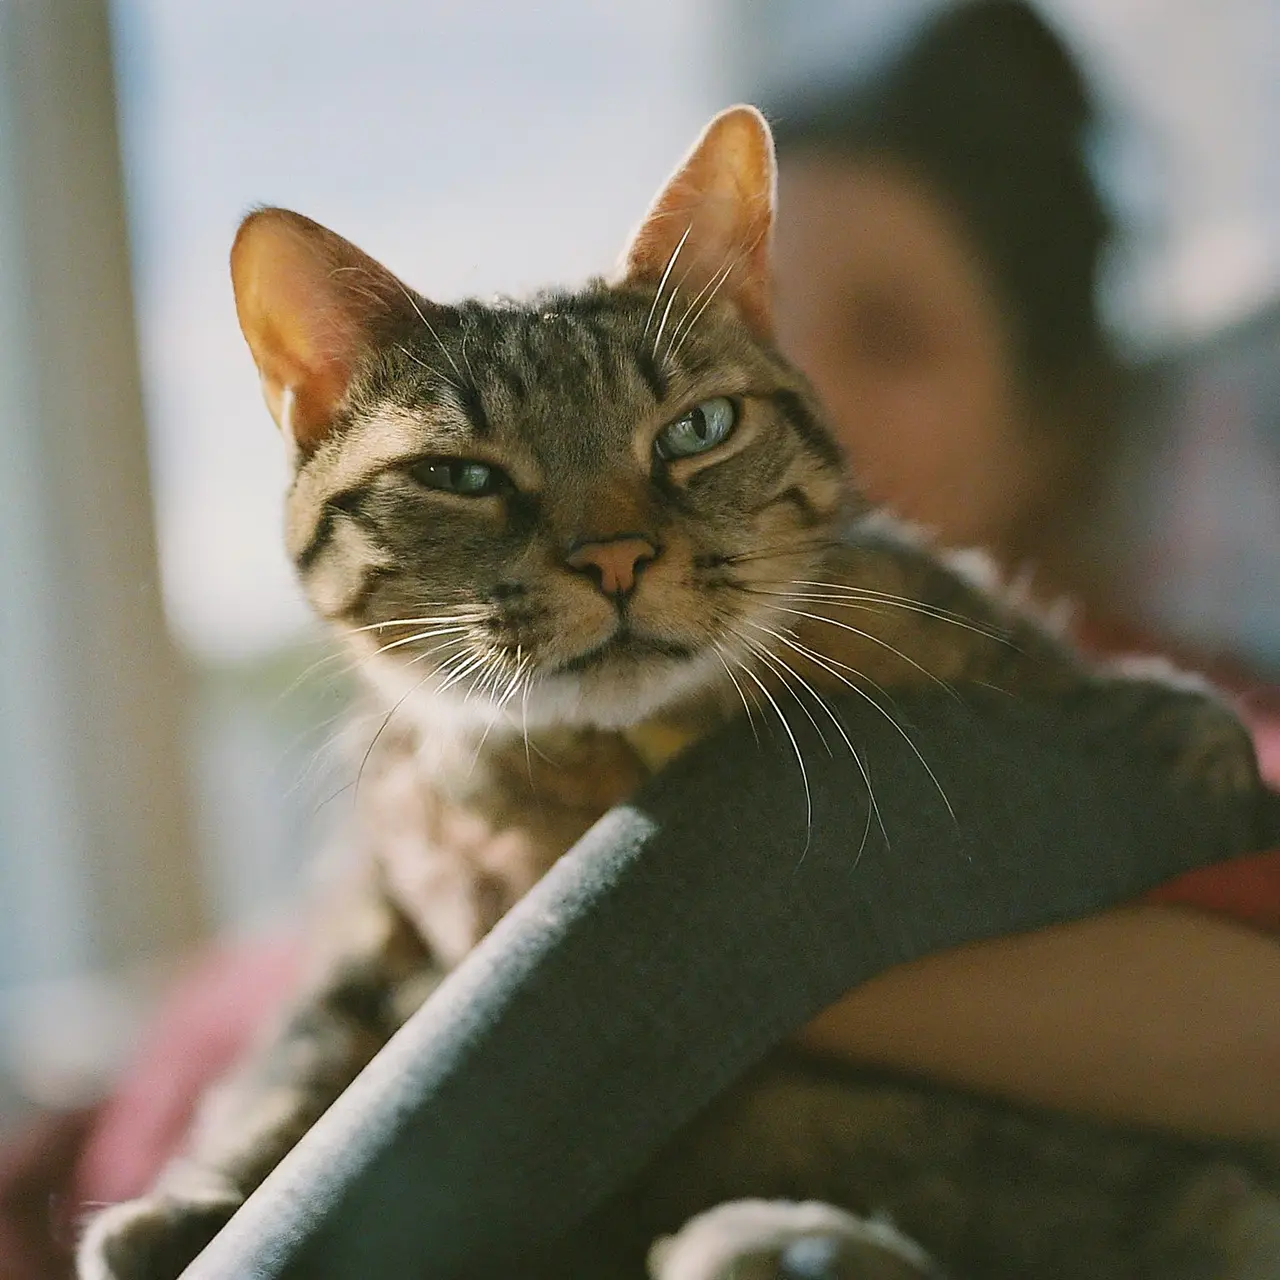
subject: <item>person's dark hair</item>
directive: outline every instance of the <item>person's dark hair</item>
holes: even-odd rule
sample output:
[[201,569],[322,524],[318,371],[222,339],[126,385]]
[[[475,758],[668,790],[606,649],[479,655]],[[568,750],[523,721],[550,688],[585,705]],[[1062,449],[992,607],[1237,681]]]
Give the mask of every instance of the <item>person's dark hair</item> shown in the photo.
[[854,80],[776,102],[771,112],[781,153],[813,149],[846,154],[883,156],[911,167],[949,203],[961,220],[1002,301],[1024,373],[1035,382],[1061,386],[1078,378],[1083,368],[1107,363],[1095,295],[1099,264],[1112,228],[1084,152],[1095,113],[1083,76],[1061,39],[1028,4],[1013,0],[970,0],[935,13]]

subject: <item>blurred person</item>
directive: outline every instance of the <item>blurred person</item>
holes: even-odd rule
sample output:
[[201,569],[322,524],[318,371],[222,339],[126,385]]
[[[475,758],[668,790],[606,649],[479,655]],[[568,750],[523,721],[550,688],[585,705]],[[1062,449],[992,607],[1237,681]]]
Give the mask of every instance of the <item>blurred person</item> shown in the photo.
[[1089,590],[1103,567],[1094,563],[1096,502],[1124,422],[1121,372],[1112,357],[1095,305],[1095,285],[1112,227],[1084,155],[1094,115],[1085,83],[1063,44],[1029,6],[1010,0],[990,0],[945,9],[884,61],[850,82],[780,103],[775,112],[780,161],[779,271],[782,343],[812,378],[840,435],[858,485],[872,499],[933,530],[950,546],[982,546],[1011,571],[1030,563],[1052,589]]
[[[1014,0],[972,0],[936,9],[868,69],[775,103],[781,210],[777,244],[781,343],[816,384],[861,490],[954,547],[981,547],[1044,603],[1071,602],[1077,642],[1097,651],[1169,649],[1137,626],[1117,591],[1125,555],[1107,504],[1130,417],[1130,375],[1112,353],[1097,307],[1097,281],[1114,229],[1086,158],[1095,112],[1088,86],[1065,43],[1030,5]],[[1184,1029],[1143,1013],[1140,994],[1108,979],[1136,965],[1148,982],[1185,983],[1184,996],[1236,946],[1225,924],[1139,907],[1027,938],[984,944],[971,962],[936,956],[866,984],[809,1029],[809,1043],[842,1056],[864,1056],[1022,1097],[1157,1122],[1173,1097],[1115,1066],[1173,1053],[1202,1066],[1179,1103],[1194,1112],[1197,1091],[1215,1087],[1211,1053]],[[1280,930],[1280,856],[1269,855],[1195,873],[1153,897]],[[1268,780],[1280,783],[1280,697],[1231,663],[1212,662],[1213,675],[1238,690]],[[1054,1059],[1073,1029],[1087,1025],[1094,1038],[1096,1075],[1054,1076]],[[1244,1017],[1239,1033],[1275,1061],[1260,1020]],[[1036,1034],[1008,1036],[1008,1028],[1038,1008]],[[1238,966],[1241,985],[1258,978],[1256,954]],[[939,1050],[942,1028],[951,1029],[951,1048]]]

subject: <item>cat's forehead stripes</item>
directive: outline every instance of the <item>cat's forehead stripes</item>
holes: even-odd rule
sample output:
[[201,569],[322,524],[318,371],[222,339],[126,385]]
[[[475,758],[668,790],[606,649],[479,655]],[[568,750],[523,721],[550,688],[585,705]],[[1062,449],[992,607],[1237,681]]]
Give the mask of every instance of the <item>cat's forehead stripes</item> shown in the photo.
[[[497,309],[465,304],[459,324],[464,367],[471,384],[467,407],[505,444],[523,446],[538,454],[545,465],[581,464],[630,452],[633,432],[652,433],[701,398],[773,389],[779,369],[755,348],[727,339],[714,309],[699,317],[703,328],[689,333],[674,353],[645,330],[646,316],[653,306],[652,292],[598,288],[581,295],[568,295]],[[715,359],[708,357],[701,339],[714,333],[719,343]]]

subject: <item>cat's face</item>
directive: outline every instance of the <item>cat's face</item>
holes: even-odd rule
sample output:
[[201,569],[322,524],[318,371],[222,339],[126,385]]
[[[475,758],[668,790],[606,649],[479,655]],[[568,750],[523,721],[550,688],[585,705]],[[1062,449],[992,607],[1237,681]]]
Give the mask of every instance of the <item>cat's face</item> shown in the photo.
[[747,684],[788,623],[778,599],[789,583],[811,577],[832,536],[842,493],[840,461],[801,377],[778,355],[771,340],[767,271],[774,167],[767,127],[755,112],[737,108],[714,121],[654,205],[632,243],[617,281],[519,304],[439,306],[413,293],[352,246],[299,216],[270,210],[247,219],[232,257],[238,307],[273,412],[293,443],[297,473],[287,503],[288,544],[312,603],[368,657],[367,670],[394,697],[417,690],[491,718],[496,707],[517,722],[623,725],[732,677]]

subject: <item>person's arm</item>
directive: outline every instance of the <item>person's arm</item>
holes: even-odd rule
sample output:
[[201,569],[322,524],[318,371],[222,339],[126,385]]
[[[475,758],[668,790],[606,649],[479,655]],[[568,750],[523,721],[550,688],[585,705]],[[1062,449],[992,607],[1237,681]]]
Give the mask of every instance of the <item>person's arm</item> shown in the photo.
[[812,821],[788,738],[735,726],[696,747],[661,774],[634,803],[607,815],[492,932],[342,1096],[187,1272],[188,1280],[429,1273],[443,1279],[482,1271],[572,1227],[642,1165],[668,1137],[765,1051],[849,990],[891,966],[947,947],[1076,918],[1133,897],[1187,867],[1245,851],[1256,834],[1248,804],[1214,804],[1169,789],[1166,773],[1102,696],[1054,713],[993,696],[977,710],[947,699],[898,699],[898,717],[914,711],[913,748],[877,713],[852,699],[841,708],[877,797],[873,816],[850,762],[795,728],[806,757]]
[[1143,904],[1018,936],[971,944],[896,967],[853,990],[806,1027],[801,1043],[825,1056],[890,1067],[1009,1098],[1197,1135],[1245,1139],[1280,1137],[1280,938],[1185,908]]

